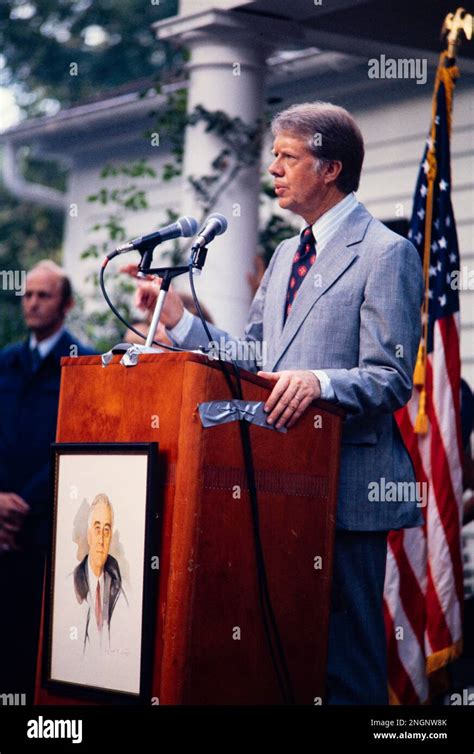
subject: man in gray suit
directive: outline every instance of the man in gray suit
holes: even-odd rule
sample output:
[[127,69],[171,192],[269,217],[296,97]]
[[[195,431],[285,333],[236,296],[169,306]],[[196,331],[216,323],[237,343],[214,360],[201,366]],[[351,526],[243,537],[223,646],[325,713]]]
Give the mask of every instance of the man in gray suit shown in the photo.
[[[386,704],[387,700],[386,648],[382,605],[388,530],[421,525],[422,519],[415,495],[410,500],[410,492],[415,488],[413,468],[392,414],[410,399],[413,372],[420,335],[420,311],[423,287],[422,270],[418,253],[412,245],[377,221],[355,198],[364,156],[363,138],[351,115],[340,107],[321,102],[294,106],[277,115],[272,122],[274,160],[269,167],[280,206],[302,216],[306,226],[299,235],[278,245],[252,304],[244,340],[249,346],[241,366],[258,372],[275,384],[266,404],[269,424],[291,427],[314,400],[320,398],[335,402],[348,412],[343,431],[327,673],[327,702],[335,704]],[[184,310],[178,296],[169,294],[162,316],[169,335],[178,345],[192,349],[208,343],[200,321]],[[395,502],[372,493],[392,481],[401,492]],[[251,342],[265,342],[266,364],[256,364],[252,357]],[[232,337],[210,327],[214,340]],[[150,287],[138,295],[145,301]]]

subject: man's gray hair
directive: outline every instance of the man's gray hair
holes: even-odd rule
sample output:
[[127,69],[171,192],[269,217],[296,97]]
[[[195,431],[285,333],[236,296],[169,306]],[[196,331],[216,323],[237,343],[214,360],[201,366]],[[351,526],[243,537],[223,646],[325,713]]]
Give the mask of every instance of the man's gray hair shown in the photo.
[[361,132],[355,121],[348,111],[343,108],[327,102],[318,101],[313,103],[296,104],[278,113],[273,119],[271,125],[272,134],[276,136],[285,133],[307,141],[308,147],[317,160],[317,170],[323,162],[338,161],[342,162],[342,169],[336,181],[337,188],[345,194],[358,190],[364,154],[364,144]]
[[89,510],[87,524],[87,528],[89,529],[92,523],[94,512],[95,507],[100,504],[104,504],[109,508],[111,516],[111,528],[113,532],[114,520],[114,513],[112,505],[108,496],[104,493],[98,493],[92,502]]

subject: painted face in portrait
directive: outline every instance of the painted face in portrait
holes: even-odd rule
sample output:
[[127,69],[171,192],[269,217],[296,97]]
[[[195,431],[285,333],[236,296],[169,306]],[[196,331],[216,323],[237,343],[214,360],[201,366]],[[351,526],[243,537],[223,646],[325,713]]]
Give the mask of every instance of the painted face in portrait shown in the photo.
[[109,553],[110,545],[112,534],[112,515],[110,507],[107,504],[100,502],[94,508],[93,516],[88,529],[87,537],[89,548],[89,559],[91,567],[98,577],[102,572]]

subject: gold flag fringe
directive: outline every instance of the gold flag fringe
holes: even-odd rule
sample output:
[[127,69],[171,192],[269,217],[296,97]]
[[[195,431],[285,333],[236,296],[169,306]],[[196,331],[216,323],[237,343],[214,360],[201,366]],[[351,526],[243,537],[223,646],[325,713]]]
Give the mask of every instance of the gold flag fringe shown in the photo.
[[447,119],[448,134],[451,135],[452,111],[452,103],[455,80],[460,76],[458,66],[445,66],[449,60],[446,50],[441,53],[436,76],[432,104],[432,114],[429,147],[426,158],[428,164],[427,181],[427,201],[426,206],[423,263],[423,268],[425,288],[422,309],[422,322],[423,332],[418,352],[413,378],[414,384],[417,388],[421,388],[418,411],[415,421],[414,430],[416,434],[426,434],[428,430],[428,416],[426,412],[426,367],[429,306],[429,268],[431,245],[431,237],[433,210],[434,184],[437,172],[436,153],[436,114],[437,96],[440,84],[444,85],[446,97]]

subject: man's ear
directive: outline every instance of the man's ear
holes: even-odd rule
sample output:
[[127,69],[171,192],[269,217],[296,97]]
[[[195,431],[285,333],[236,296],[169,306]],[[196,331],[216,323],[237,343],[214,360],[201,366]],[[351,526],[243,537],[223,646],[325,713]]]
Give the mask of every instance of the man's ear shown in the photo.
[[62,306],[64,318],[66,316],[69,311],[73,308],[75,302],[74,301],[73,297],[70,297],[68,300],[63,303],[63,308]]
[[342,170],[342,162],[337,160],[330,160],[325,163],[325,168],[324,177],[325,183],[333,183],[336,181]]

